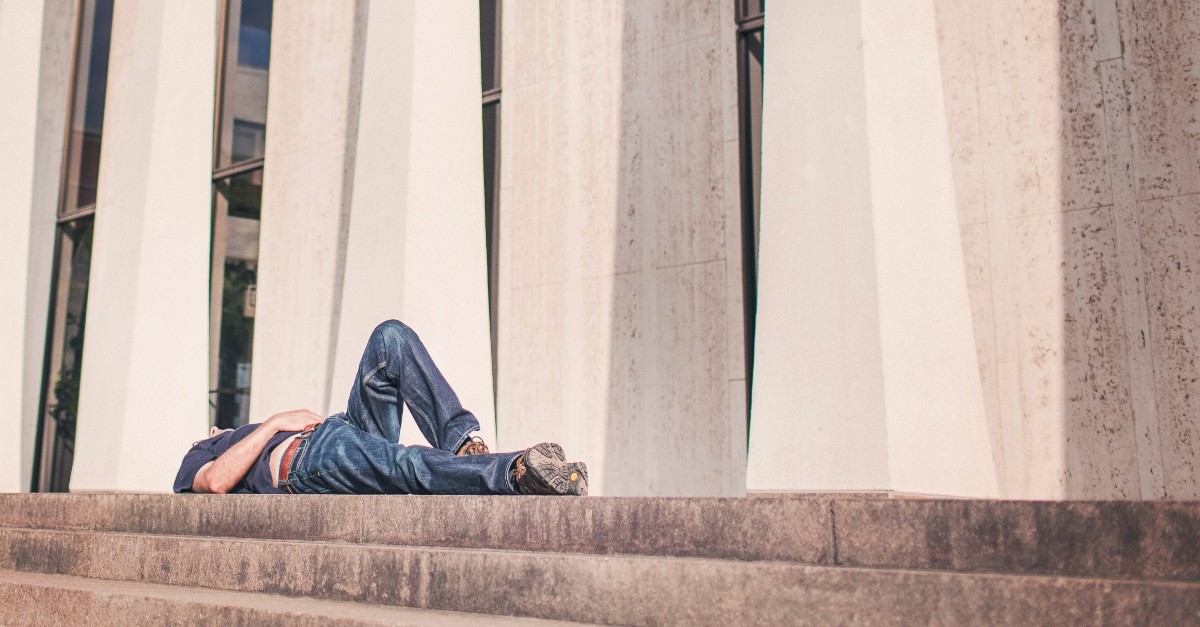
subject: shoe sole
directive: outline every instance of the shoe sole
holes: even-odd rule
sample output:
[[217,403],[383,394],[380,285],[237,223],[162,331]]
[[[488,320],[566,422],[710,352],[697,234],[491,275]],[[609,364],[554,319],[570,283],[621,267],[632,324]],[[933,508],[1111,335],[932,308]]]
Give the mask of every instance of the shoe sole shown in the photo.
[[530,448],[525,455],[525,465],[537,488],[536,492],[544,494],[586,496],[588,492],[588,478],[586,466],[583,462],[565,462],[561,447],[553,443],[543,443]]

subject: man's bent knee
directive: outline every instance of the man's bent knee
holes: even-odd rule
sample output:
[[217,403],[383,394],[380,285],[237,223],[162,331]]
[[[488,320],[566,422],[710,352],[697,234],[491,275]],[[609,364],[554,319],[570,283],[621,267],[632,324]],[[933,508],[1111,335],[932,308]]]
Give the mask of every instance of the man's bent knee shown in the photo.
[[391,319],[381,323],[376,327],[372,333],[372,339],[379,339],[388,343],[395,342],[401,345],[407,344],[417,338],[416,333],[409,327],[403,323],[395,319]]

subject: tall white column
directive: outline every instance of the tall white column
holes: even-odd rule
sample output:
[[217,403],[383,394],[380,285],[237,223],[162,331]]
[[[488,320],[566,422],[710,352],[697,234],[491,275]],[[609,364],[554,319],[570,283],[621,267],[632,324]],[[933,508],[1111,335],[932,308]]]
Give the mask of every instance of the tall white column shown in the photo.
[[749,490],[874,490],[978,496],[994,495],[996,484],[979,383],[953,190],[932,4],[927,0],[897,3],[853,2],[831,3],[809,0],[772,6],[767,29],[790,36],[770,38],[766,53],[760,275],[748,483]]
[[208,292],[216,5],[214,0],[174,3],[126,0],[115,4],[83,362],[75,458],[71,481],[72,490],[169,490],[180,460],[191,442],[207,434]]
[[251,395],[250,422],[259,422],[280,411],[303,407],[326,414],[333,384],[332,373],[339,319],[360,93],[363,36],[367,11],[365,2],[296,3],[282,1],[274,5],[268,102]]
[[[366,40],[345,269],[329,407],[330,412],[343,410],[365,341],[376,323],[396,317],[414,327],[465,406],[479,418],[485,440],[495,445],[484,224],[478,4],[473,2],[372,3]],[[425,440],[411,423],[405,423],[401,441],[419,443]]]
[[6,92],[0,104],[0,161],[0,232],[5,236],[0,251],[0,325],[0,405],[8,409],[0,414],[0,433],[7,434],[0,442],[0,492],[28,490],[32,469],[52,262],[53,242],[69,91],[74,10],[70,0],[32,1],[0,0],[0,83]]

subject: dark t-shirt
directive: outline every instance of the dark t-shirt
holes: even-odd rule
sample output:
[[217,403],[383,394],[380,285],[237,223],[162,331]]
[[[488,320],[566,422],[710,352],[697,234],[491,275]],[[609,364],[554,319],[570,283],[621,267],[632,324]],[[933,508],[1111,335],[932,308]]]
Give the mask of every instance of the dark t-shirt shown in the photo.
[[[245,425],[236,429],[196,443],[184,457],[173,487],[175,493],[191,492],[196,473],[207,463],[214,460],[238,442],[246,438],[259,427],[260,423]],[[272,485],[270,458],[271,451],[284,440],[298,432],[286,431],[276,434],[271,438],[245,476],[230,492],[241,493],[278,494],[286,492]]]

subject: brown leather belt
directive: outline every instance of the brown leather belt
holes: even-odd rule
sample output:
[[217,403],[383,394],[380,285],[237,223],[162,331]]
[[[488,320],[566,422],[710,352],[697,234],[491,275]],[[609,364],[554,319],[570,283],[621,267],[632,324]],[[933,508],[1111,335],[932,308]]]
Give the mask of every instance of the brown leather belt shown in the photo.
[[303,433],[293,439],[285,450],[280,462],[279,471],[279,482],[284,489],[289,493],[295,494],[287,480],[293,459],[301,442],[308,437],[312,430]]

